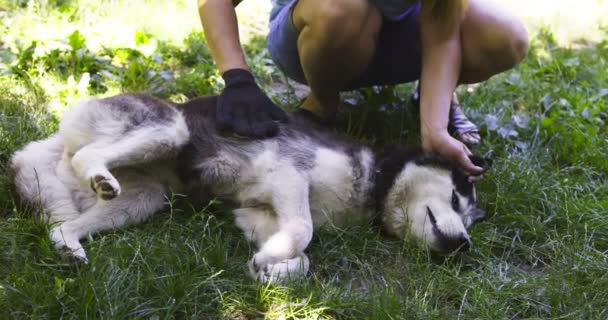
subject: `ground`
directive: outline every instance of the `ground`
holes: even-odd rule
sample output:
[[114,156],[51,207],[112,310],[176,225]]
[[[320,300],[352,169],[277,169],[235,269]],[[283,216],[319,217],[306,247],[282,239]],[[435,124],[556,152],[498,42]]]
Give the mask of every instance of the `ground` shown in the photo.
[[[254,251],[234,225],[231,215],[217,206],[195,207],[180,195],[171,196],[167,210],[142,225],[94,236],[84,243],[91,260],[88,265],[70,265],[57,256],[47,236],[49,228],[31,212],[17,210],[10,196],[6,165],[11,153],[29,141],[54,133],[61,115],[70,104],[88,95],[107,95],[130,91],[144,91],[176,101],[221,91],[222,86],[200,30],[194,1],[170,1],[0,0],[0,248],[0,319],[39,318],[171,318],[279,319],[296,318],[326,319],[449,318],[581,318],[604,319],[608,317],[608,65],[608,29],[602,26],[608,11],[606,1],[508,1],[525,20],[531,35],[530,52],[519,67],[482,84],[460,88],[458,92],[467,114],[480,125],[484,144],[474,152],[494,159],[494,167],[478,186],[481,204],[489,213],[488,219],[472,228],[474,247],[468,253],[451,257],[435,257],[405,241],[388,238],[377,230],[364,227],[323,231],[314,238],[309,251],[313,267],[310,276],[285,286],[257,284],[246,276],[246,261]],[[344,94],[344,99],[355,106],[341,117],[340,130],[377,147],[390,143],[414,144],[418,142],[416,111],[406,108],[411,84],[392,87],[373,88]],[[247,1],[239,10],[248,57],[261,85],[281,106],[293,107],[305,90],[295,90],[269,61],[262,35],[266,29],[267,1]]]

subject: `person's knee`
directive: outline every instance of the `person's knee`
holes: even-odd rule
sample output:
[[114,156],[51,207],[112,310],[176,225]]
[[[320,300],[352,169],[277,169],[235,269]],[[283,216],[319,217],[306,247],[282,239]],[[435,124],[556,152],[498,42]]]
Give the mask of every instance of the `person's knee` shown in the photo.
[[461,81],[466,82],[476,82],[484,80],[496,74],[512,68],[524,59],[528,50],[528,34],[523,24],[519,18],[497,2],[485,1],[470,1],[469,10],[461,27],[463,50],[463,66],[464,74]]
[[[297,27],[309,27],[315,37],[323,38],[333,43],[338,46],[355,41],[363,36],[372,37],[379,31],[380,25],[379,15],[373,6],[366,0],[301,0],[302,9],[296,8],[294,15],[294,21]],[[378,18],[373,16],[378,14]],[[364,30],[368,32],[361,32]]]
[[478,66],[479,71],[487,77],[504,71],[513,68],[525,58],[528,50],[528,35],[524,28],[515,27],[513,28],[507,28],[502,30],[503,32],[491,34],[486,37],[482,37],[478,39],[477,54],[473,55],[477,61],[468,61],[471,63]]
[[[346,24],[357,24],[354,22],[362,23],[365,18],[368,14],[370,7],[368,0],[338,0],[326,1],[319,1],[319,14],[318,16],[319,22],[335,27]],[[337,30],[331,30],[336,32]]]
[[521,62],[526,56],[528,49],[528,34],[525,28],[519,19],[512,17],[497,25],[489,27],[489,32],[482,32],[482,37],[478,40],[482,51],[485,55],[484,60],[489,64],[495,63],[497,68],[501,71],[512,68]]
[[497,63],[496,67],[503,70],[509,69],[520,63],[526,56],[528,49],[528,34],[524,26],[518,20],[514,20],[509,23],[502,26],[500,32],[487,34],[486,39],[480,39],[481,47],[486,56],[484,61]]
[[509,42],[509,49],[511,57],[510,58],[513,65],[516,65],[524,59],[528,52],[529,40],[528,33],[524,26],[518,21],[512,29],[512,33],[511,38]]

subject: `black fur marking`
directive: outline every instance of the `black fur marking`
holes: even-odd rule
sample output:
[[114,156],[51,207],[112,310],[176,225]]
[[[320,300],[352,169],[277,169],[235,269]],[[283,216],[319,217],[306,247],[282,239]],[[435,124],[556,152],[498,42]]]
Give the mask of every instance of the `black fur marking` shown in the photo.
[[469,157],[471,161],[472,161],[474,165],[478,166],[484,169],[484,172],[488,170],[489,170],[493,163],[492,159],[488,158],[484,158],[479,156],[472,155],[470,156]]
[[460,204],[458,196],[455,191],[454,189],[452,192],[451,200],[451,204],[452,208],[455,212],[461,213],[460,208]]
[[126,94],[100,99],[100,102],[105,104],[114,110],[112,112],[122,119],[127,118],[127,131],[145,124],[161,124],[169,122],[174,119],[176,111],[172,108],[173,104],[169,102],[144,94]]
[[[374,187],[375,208],[378,213],[382,212],[385,199],[397,176],[402,170],[407,163],[412,161],[418,165],[427,166],[433,166],[450,171],[456,191],[463,196],[468,198],[472,204],[475,200],[473,195],[474,185],[468,181],[468,177],[451,161],[432,155],[424,154],[421,148],[407,148],[395,146],[389,146],[384,151],[380,157],[378,162],[375,182]],[[460,211],[455,209],[458,213]]]
[[427,155],[418,159],[417,159],[416,163],[420,165],[433,166],[447,170],[451,172],[452,181],[453,181],[456,191],[463,196],[469,199],[472,204],[474,200],[473,192],[474,188],[473,184],[468,181],[468,178],[461,169],[459,169],[457,165],[449,160],[430,155]]
[[187,186],[201,188],[201,186],[193,186],[192,182],[197,181],[201,174],[201,170],[197,168],[197,164],[203,161],[207,158],[216,156],[219,151],[220,147],[213,137],[220,133],[218,127],[214,121],[217,101],[217,96],[196,98],[178,106],[184,116],[190,135],[190,140],[188,144],[183,147],[178,157],[178,176]]
[[427,206],[427,214],[432,225],[434,235],[439,238],[440,242],[441,242],[445,241],[446,237],[444,233],[441,231],[437,225],[437,221],[431,209]]
[[95,181],[92,179],[89,180],[90,184],[90,187],[93,192],[97,192],[97,190],[95,188]]
[[377,164],[376,175],[374,186],[374,196],[375,208],[378,213],[383,212],[383,204],[397,176],[408,162],[415,161],[423,156],[422,150],[418,148],[408,149],[402,147],[388,146],[382,153]]
[[473,184],[468,181],[468,177],[459,170],[457,169],[452,171],[452,179],[454,183],[457,192],[467,198],[471,204],[474,202],[473,188]]
[[441,233],[437,226],[437,222],[435,217],[431,210],[427,205],[427,213],[432,224],[434,229],[435,232],[436,230],[436,233],[441,234]]
[[352,140],[352,138],[345,135],[334,132],[327,127],[320,124],[313,117],[304,116],[301,112],[289,113],[290,119],[289,124],[281,124],[279,135],[279,139],[282,135],[291,136],[299,136],[314,141],[316,146],[319,146],[345,153],[352,158],[359,152],[365,148]]
[[217,100],[216,96],[196,98],[177,107],[183,112],[190,134],[190,143],[183,148],[178,158],[179,175],[184,182],[192,181],[192,177],[201,177],[201,172],[198,165],[210,158],[222,153],[228,154],[232,157],[247,160],[264,150],[262,143],[275,143],[278,147],[278,155],[290,160],[299,170],[304,171],[312,169],[315,164],[315,152],[321,147],[345,153],[353,159],[352,163],[355,176],[363,170],[357,154],[365,148],[353,142],[347,137],[339,137],[334,133],[322,127],[305,117],[291,114],[289,123],[280,125],[279,135],[271,138],[259,139],[237,138],[230,132],[222,130],[217,124],[215,119]]
[[438,228],[436,219],[431,209],[427,205],[427,213],[433,227],[433,232],[439,241],[441,247],[441,251],[445,253],[450,253],[456,251],[465,251],[469,249],[470,245],[470,241],[465,235],[461,233],[458,237],[454,238],[446,236],[442,231]]

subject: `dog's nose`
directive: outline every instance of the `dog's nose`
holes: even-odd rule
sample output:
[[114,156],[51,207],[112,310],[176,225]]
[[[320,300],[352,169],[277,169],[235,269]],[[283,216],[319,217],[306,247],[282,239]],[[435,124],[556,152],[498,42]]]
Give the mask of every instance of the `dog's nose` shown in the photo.
[[447,254],[457,252],[465,252],[469,250],[472,244],[470,239],[467,234],[461,232],[458,236],[448,237],[444,237],[441,242],[443,249],[442,251]]
[[460,234],[457,241],[458,246],[456,247],[457,252],[465,252],[469,250],[471,246],[471,241],[469,237],[465,234],[464,233],[460,233]]

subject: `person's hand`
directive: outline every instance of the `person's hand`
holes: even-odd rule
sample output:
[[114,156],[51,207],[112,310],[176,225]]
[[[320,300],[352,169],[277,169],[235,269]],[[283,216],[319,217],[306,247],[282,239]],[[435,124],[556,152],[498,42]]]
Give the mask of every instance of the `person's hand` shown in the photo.
[[422,132],[422,147],[425,152],[439,155],[457,163],[460,167],[469,177],[469,181],[472,182],[478,181],[482,176],[485,171],[485,169],[475,165],[470,158],[471,152],[464,143],[450,136],[447,131],[443,132],[426,133]]
[[274,104],[255,82],[253,75],[248,71],[244,69],[232,69],[225,72],[222,76],[225,82],[225,87],[219,97],[217,107],[216,116],[216,120],[220,128],[230,130],[241,136],[258,138],[271,137],[277,134],[279,127],[277,121],[284,122],[288,119],[284,111]]

